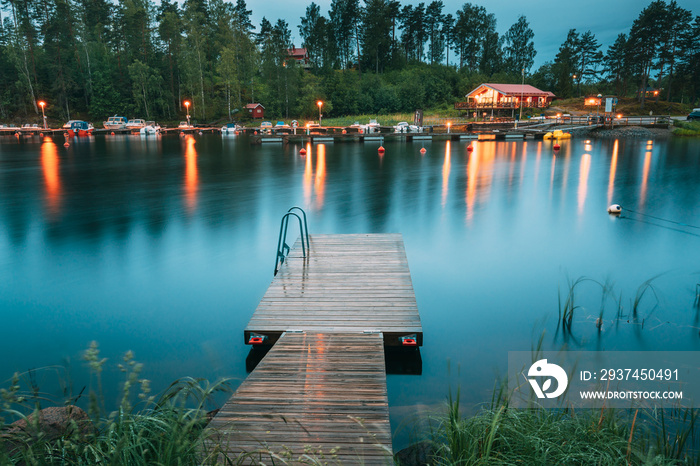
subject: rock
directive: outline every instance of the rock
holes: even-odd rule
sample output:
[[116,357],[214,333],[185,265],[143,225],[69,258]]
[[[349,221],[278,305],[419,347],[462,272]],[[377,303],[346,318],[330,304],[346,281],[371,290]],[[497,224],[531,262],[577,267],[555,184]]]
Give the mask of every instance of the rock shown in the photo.
[[93,434],[95,429],[87,413],[77,406],[69,406],[65,407],[49,407],[39,411],[38,432],[35,423],[35,413],[24,419],[18,420],[8,426],[1,434],[0,438],[5,445],[7,452],[11,454],[21,445],[34,443],[41,437],[42,441],[52,441],[59,438],[77,435],[83,436]]
[[397,462],[400,466],[421,466],[433,464],[433,457],[435,452],[433,443],[429,441],[423,441],[412,445],[396,453],[395,458]]

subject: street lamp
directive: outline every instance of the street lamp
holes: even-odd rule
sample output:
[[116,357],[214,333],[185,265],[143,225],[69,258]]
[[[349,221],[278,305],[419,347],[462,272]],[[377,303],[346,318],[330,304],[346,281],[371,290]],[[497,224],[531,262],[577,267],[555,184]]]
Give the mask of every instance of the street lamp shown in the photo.
[[321,119],[322,117],[321,110],[323,103],[324,102],[320,101],[321,100],[317,101],[317,105],[319,109],[319,126],[321,126]]
[[43,124],[44,129],[47,129],[47,124],[44,108],[46,104],[44,101],[39,101],[38,103],[42,110]]
[[189,127],[190,125],[190,119],[189,110],[190,102],[186,100],[185,102],[184,100],[184,105],[186,106],[187,112],[187,123]]

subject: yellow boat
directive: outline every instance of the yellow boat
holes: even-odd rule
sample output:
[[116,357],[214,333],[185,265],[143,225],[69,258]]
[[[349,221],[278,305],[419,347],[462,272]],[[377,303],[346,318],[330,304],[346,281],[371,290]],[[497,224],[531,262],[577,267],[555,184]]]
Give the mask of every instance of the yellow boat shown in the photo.
[[547,140],[552,139],[568,139],[572,138],[570,133],[565,133],[560,130],[556,130],[553,132],[549,132],[544,135],[543,139]]

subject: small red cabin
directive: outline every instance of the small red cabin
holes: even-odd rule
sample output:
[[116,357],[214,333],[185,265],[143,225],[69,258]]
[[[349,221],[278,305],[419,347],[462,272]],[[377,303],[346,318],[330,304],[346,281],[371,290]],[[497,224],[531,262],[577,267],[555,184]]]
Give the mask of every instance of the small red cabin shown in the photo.
[[264,118],[264,106],[263,106],[259,103],[250,103],[252,104],[247,104],[245,108],[247,109],[249,115],[253,118]]

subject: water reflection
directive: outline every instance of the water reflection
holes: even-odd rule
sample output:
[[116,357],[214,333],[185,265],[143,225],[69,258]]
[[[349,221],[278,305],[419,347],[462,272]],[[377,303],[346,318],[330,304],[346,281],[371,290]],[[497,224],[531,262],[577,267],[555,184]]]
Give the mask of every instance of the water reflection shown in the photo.
[[450,169],[451,164],[450,160],[451,154],[451,141],[447,141],[445,149],[445,155],[442,172],[442,194],[441,205],[444,209],[446,202],[448,192],[448,188]]
[[641,184],[640,196],[640,200],[639,205],[643,207],[646,201],[647,186],[650,168],[652,152],[648,150],[645,155],[642,179]]
[[186,148],[185,146],[186,169],[185,174],[185,197],[187,210],[190,214],[195,211],[197,204],[198,177],[197,154],[195,147],[196,139],[191,135],[187,135],[185,139]]
[[583,210],[587,194],[588,181],[590,166],[590,154],[584,154],[581,160],[579,177],[578,198],[578,209],[579,215],[583,213]]
[[326,161],[325,157],[326,153],[326,144],[319,144],[317,148],[318,153],[317,157],[317,161],[315,181],[314,185],[316,197],[316,208],[320,210],[323,206],[324,202],[324,198],[326,175]]
[[476,196],[477,186],[477,176],[479,168],[479,153],[484,145],[478,142],[474,142],[473,147],[474,148],[470,154],[467,164],[467,180],[466,199],[467,213],[466,217],[467,223],[471,222],[473,215],[473,210]]
[[614,189],[615,177],[617,168],[618,158],[619,144],[619,140],[616,139],[613,144],[612,157],[611,161],[609,178],[608,191],[607,203],[609,206],[612,202],[612,200]]
[[45,197],[46,209],[50,218],[54,218],[59,214],[60,210],[61,184],[59,172],[59,158],[56,144],[51,139],[46,137],[41,147],[41,162],[45,185]]
[[312,144],[307,142],[306,149],[305,162],[305,166],[303,180],[304,204],[306,206],[311,206],[312,186],[313,175],[312,156]]

